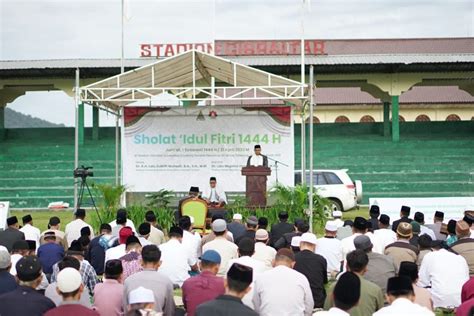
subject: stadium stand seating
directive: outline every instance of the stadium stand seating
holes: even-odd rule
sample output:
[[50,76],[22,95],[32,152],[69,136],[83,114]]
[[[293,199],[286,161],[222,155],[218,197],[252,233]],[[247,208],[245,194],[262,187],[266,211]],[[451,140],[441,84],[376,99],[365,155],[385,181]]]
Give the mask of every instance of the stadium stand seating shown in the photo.
[[[463,122],[411,122],[401,123],[401,142],[393,143],[390,138],[382,136],[382,127],[380,123],[368,124],[323,124],[315,125],[314,169],[349,169],[349,174],[353,180],[361,180],[363,184],[364,197],[362,202],[367,205],[369,197],[429,197],[474,196],[474,122],[467,121]],[[295,126],[295,154],[296,168],[300,168],[300,125]]]
[[[46,208],[50,202],[61,201],[68,202],[72,207],[74,192],[73,188],[74,150],[74,129],[68,128],[50,128],[46,129],[7,129],[7,139],[0,142],[0,171],[0,200],[6,200],[11,202],[11,207],[20,208],[39,207]],[[97,141],[91,141],[91,129],[85,129],[85,144],[80,148],[79,165],[93,166],[94,176],[87,181],[114,183],[115,148],[114,129],[101,128],[101,139]]]
[[[364,203],[368,203],[368,197],[416,197],[449,196],[474,196],[474,122],[411,122],[401,123],[401,141],[395,144],[387,137],[382,136],[382,127],[381,123],[315,124],[315,147],[314,164],[316,169],[348,169],[352,178],[362,180],[364,188]],[[7,140],[0,141],[0,201],[5,200],[11,201],[11,208],[47,207],[48,203],[56,201],[64,201],[73,204],[74,128],[51,128],[49,129],[7,129]],[[80,150],[80,165],[94,166],[94,177],[89,181],[114,183],[115,147],[114,128],[101,128],[100,133],[101,138],[97,141],[91,140],[91,129],[85,129],[85,143]],[[300,168],[300,126],[295,124],[295,155],[296,169]]]

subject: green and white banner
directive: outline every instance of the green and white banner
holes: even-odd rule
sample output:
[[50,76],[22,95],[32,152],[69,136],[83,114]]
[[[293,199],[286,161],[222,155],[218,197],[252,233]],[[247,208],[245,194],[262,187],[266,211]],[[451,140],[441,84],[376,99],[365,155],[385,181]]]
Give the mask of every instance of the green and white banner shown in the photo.
[[[178,191],[187,191],[190,186],[199,186],[201,190],[208,185],[209,177],[215,176],[220,187],[226,191],[245,191],[245,177],[241,175],[241,168],[246,165],[247,159],[252,153],[255,144],[261,144],[263,154],[269,156],[269,165],[272,169],[272,174],[268,180],[268,188],[275,184],[277,172],[279,184],[294,185],[294,141],[292,112],[290,107],[268,107],[264,108],[250,107],[246,108],[213,106],[185,108],[181,107],[156,108],[140,107],[125,107],[125,125],[122,148],[123,166],[123,182],[131,192],[148,192],[163,189]],[[272,159],[277,160],[289,166],[278,165],[278,173],[275,167],[275,163]]]

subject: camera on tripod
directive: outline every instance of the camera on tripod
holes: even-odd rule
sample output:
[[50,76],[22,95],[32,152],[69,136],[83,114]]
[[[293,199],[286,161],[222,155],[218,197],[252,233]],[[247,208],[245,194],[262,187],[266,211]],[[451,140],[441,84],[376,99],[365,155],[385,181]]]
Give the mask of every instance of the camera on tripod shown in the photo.
[[75,208],[77,209],[81,208],[84,195],[86,189],[91,202],[95,210],[100,223],[102,223],[102,221],[94,200],[94,197],[86,180],[87,177],[93,177],[94,175],[93,170],[92,172],[93,167],[89,166],[90,167],[86,167],[82,164],[81,166],[73,170],[73,175],[75,179],[80,177],[80,181],[75,181],[75,187],[76,189],[78,184],[80,185],[77,197],[75,204]]
[[84,179],[87,177],[93,177],[94,175],[92,170],[90,170],[94,168],[92,167],[85,167],[83,164],[82,166],[75,169],[74,170],[73,172],[74,178],[80,178]]

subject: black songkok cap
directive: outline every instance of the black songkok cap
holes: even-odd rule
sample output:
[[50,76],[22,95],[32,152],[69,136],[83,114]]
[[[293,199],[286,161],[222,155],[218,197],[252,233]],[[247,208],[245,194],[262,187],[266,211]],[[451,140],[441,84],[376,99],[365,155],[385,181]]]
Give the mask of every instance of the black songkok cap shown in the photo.
[[367,229],[367,220],[362,217],[356,217],[354,220],[354,222],[353,227],[360,230],[364,230]]
[[78,209],[75,211],[75,215],[78,217],[82,217],[86,215],[86,213],[85,209]]
[[32,281],[38,278],[41,274],[42,270],[42,266],[40,260],[35,256],[25,256],[18,261],[16,265],[17,275],[18,279],[25,282]]
[[404,214],[409,215],[410,213],[411,208],[408,206],[402,206],[401,208],[401,212]]
[[369,212],[369,214],[378,215],[380,214],[380,209],[378,205],[371,205]]
[[210,181],[216,181],[216,177],[210,177]]
[[71,244],[67,251],[67,255],[82,255],[83,257],[84,253],[83,252],[81,243],[77,240],[74,240]]
[[444,219],[444,212],[438,211],[436,211],[434,215],[434,217]]
[[34,240],[26,240],[26,241],[28,244],[29,250],[36,250],[36,241]]
[[24,224],[28,223],[32,221],[32,218],[30,214],[23,216],[22,219],[23,224]]
[[13,251],[18,250],[29,250],[29,246],[27,241],[23,240],[19,240],[15,241],[12,247],[12,249]]
[[289,215],[288,216],[288,212],[284,211],[280,211],[278,214],[278,218],[281,219],[288,219]]
[[399,274],[399,276],[405,276],[409,278],[413,282],[415,282],[418,277],[418,267],[416,263],[407,261],[404,261],[400,263]]
[[383,224],[385,225],[389,225],[390,223],[390,217],[388,215],[384,214],[380,215],[379,221]]
[[334,288],[334,292],[333,293],[336,300],[347,305],[351,305],[354,306],[359,301],[361,292],[361,285],[360,278],[355,274],[351,272],[346,272],[341,275]]
[[354,224],[355,223],[351,220],[345,220],[343,224],[343,226],[348,226],[352,227]]
[[199,187],[191,186],[189,192],[199,193]]
[[397,277],[393,277],[388,279],[387,286],[387,294],[395,296],[397,296],[406,295],[414,292],[411,280],[406,276],[399,276]]
[[18,223],[18,220],[16,216],[11,216],[13,217],[9,217],[7,220],[7,226],[10,226],[15,224]]
[[253,279],[253,269],[250,267],[236,263],[234,263],[230,268],[228,272],[227,273],[227,278],[244,283],[251,284]]
[[254,146],[254,150],[255,149],[261,148],[261,146],[257,144],[257,145]]

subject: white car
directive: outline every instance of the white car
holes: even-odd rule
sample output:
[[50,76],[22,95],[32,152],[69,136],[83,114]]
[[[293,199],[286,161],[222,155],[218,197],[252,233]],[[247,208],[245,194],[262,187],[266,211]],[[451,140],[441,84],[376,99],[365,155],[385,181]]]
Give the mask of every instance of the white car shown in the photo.
[[[346,211],[358,207],[358,205],[362,200],[362,182],[358,180],[352,181],[347,173],[348,169],[332,170],[325,170],[319,169],[313,171],[313,182],[319,196],[329,199],[332,203],[331,210],[335,210]],[[295,171],[295,183],[297,184],[301,183],[301,171]],[[306,171],[306,183],[309,184],[309,171]]]

